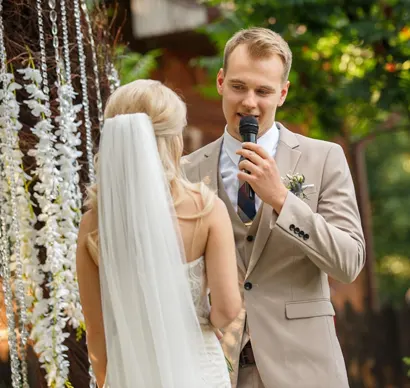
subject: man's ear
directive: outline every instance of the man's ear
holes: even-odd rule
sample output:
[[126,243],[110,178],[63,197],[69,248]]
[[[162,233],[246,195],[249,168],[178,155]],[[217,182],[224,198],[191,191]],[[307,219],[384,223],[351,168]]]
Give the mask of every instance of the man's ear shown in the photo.
[[286,99],[288,92],[290,84],[290,81],[287,81],[283,86],[281,90],[281,94],[278,106],[281,107],[284,103]]
[[222,95],[223,84],[225,75],[224,74],[224,70],[221,68],[218,73],[217,75],[216,82],[217,90],[219,95]]

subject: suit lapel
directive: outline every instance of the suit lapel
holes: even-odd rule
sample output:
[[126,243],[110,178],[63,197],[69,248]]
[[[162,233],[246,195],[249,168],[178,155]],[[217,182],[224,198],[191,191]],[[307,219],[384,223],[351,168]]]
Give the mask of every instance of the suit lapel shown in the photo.
[[[300,157],[302,153],[296,148],[300,145],[294,133],[285,128],[282,124],[276,123],[280,133],[279,141],[275,158],[281,177],[283,177],[287,174],[293,174]],[[261,216],[256,235],[254,246],[246,275],[247,278],[255,267],[263,251],[271,232],[271,226],[275,223],[278,216],[271,206],[263,202],[262,207]]]
[[[244,228],[244,226],[233,208],[230,200],[222,184],[219,172],[219,161],[223,138],[222,136],[220,139],[215,142],[213,147],[204,154],[204,162],[199,164],[200,168],[200,179],[205,182],[206,182],[210,189],[218,193],[218,195],[224,202],[227,207],[231,220],[234,231],[235,239],[239,236],[244,238],[241,228]],[[239,269],[243,272],[243,276],[245,275],[246,271],[245,265],[242,257],[237,248],[236,256]]]
[[206,183],[213,191],[217,192],[218,188],[219,161],[222,143],[223,138],[222,137],[213,143],[213,147],[203,154],[204,161],[199,164],[200,179]]

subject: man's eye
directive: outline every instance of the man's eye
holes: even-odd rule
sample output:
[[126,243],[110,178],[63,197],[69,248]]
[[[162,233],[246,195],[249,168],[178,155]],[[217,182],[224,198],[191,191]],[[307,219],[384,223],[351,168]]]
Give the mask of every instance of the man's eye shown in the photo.
[[243,86],[241,85],[232,85],[232,88],[238,90],[244,89],[243,88]]
[[263,96],[267,95],[270,93],[268,91],[264,90],[259,90],[257,93]]

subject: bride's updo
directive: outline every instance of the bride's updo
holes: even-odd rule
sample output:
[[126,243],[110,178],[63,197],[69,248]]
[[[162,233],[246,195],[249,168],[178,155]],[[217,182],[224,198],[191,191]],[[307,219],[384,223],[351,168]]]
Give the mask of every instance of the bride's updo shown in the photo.
[[[191,184],[184,176],[180,164],[183,151],[183,131],[187,123],[186,118],[186,105],[176,93],[158,81],[152,80],[137,80],[120,87],[110,96],[107,102],[104,114],[105,120],[123,114],[146,113],[150,118],[152,122],[156,139],[158,150],[169,185],[175,206],[179,204],[184,194],[200,193],[203,204],[202,208],[195,214],[188,216],[178,216],[184,219],[195,219],[206,215],[212,210],[215,194],[203,183]],[[97,197],[98,187],[94,183],[88,189],[88,197],[85,204],[88,209],[97,210]],[[98,153],[96,157],[96,171],[98,175]]]
[[179,179],[181,175],[179,167],[180,159],[183,151],[182,132],[186,125],[186,107],[184,103],[176,93],[158,81],[150,80],[137,80],[117,89],[109,98],[106,107],[104,115],[105,119],[112,118],[121,114],[146,113],[150,118],[152,122],[159,152],[163,165],[164,169],[169,181],[172,186],[175,179]]

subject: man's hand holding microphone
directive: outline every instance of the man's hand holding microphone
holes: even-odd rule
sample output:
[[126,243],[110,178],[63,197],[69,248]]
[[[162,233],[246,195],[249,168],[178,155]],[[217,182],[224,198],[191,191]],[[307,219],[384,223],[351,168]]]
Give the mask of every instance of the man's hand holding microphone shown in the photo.
[[239,164],[240,171],[238,174],[238,179],[247,183],[247,188],[250,198],[255,194],[264,202],[270,205],[279,214],[285,201],[288,191],[282,181],[276,162],[273,157],[266,152],[261,146],[257,144],[257,136],[259,129],[258,120],[253,116],[245,116],[240,119],[239,129],[243,142],[243,148],[235,152],[242,157]]

